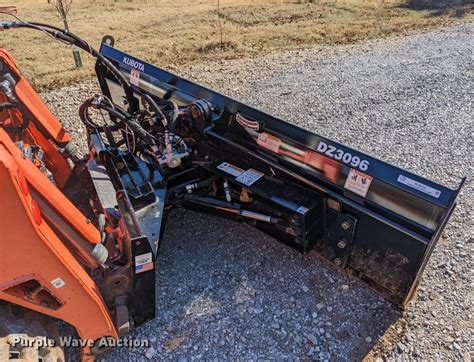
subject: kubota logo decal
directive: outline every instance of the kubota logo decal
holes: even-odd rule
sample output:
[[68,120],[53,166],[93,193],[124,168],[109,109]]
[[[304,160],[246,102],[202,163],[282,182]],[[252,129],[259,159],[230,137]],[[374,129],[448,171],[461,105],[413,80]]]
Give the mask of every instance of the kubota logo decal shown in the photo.
[[125,56],[124,57],[122,62],[127,65],[142,72],[144,72],[144,64],[137,61],[129,58]]

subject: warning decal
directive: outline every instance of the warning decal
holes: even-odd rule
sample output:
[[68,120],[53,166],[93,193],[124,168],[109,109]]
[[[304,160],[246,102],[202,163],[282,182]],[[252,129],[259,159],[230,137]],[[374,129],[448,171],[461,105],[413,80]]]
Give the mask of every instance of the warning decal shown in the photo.
[[235,116],[236,121],[242,126],[246,128],[252,129],[258,131],[260,128],[260,123],[256,121],[251,120],[246,118],[239,113],[238,112]]
[[267,133],[264,132],[259,134],[257,140],[257,144],[272,151],[273,152],[278,153],[282,140]]
[[130,83],[134,85],[139,86],[140,75],[140,71],[136,69],[131,69],[130,78]]
[[368,191],[372,181],[373,177],[354,169],[351,169],[345,183],[344,188],[351,191],[360,196],[366,197]]
[[66,284],[62,278],[58,277],[51,281],[51,283],[56,289],[60,289],[62,287]]
[[249,169],[243,173],[234,180],[236,181],[247,186],[251,186],[252,185],[262,177],[264,176],[264,174],[256,170],[252,169]]

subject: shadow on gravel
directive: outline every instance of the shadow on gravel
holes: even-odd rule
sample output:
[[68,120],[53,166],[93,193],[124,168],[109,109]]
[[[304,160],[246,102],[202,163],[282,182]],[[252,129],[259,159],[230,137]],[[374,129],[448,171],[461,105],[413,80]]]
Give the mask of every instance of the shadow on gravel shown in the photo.
[[362,359],[391,325],[400,317],[399,311],[378,295],[361,286],[358,282],[333,268],[324,260],[313,253],[303,255],[247,225],[186,210],[176,209],[171,213],[157,262],[157,319],[137,329],[138,338],[152,338],[161,358],[195,357],[199,359],[222,358],[271,358]]
[[406,8],[414,10],[431,10],[429,17],[439,17],[448,15],[452,17],[464,17],[465,15],[473,10],[473,5],[471,0],[409,0],[404,3],[398,6],[401,8]]

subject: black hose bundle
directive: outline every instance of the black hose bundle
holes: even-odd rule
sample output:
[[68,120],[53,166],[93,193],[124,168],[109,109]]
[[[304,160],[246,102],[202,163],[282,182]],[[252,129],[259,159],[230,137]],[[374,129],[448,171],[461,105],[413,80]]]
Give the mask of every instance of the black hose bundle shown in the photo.
[[10,126],[3,126],[6,128],[11,132],[20,133],[28,127],[30,120],[30,119],[27,114],[26,110],[21,104],[10,102],[0,103],[0,112],[7,110],[11,110],[16,109],[20,111],[23,117],[23,121],[21,125],[15,128]]
[[[129,107],[133,107],[135,103],[132,89],[130,83],[114,64],[101,54],[84,40],[79,37],[68,30],[59,28],[52,25],[35,22],[28,22],[22,21],[18,17],[14,17],[21,21],[14,22],[0,23],[0,30],[20,28],[27,28],[37,30],[44,32],[53,38],[77,47],[87,52],[97,59],[112,73],[124,90],[128,103]],[[133,113],[137,109],[129,109],[129,112]]]
[[112,103],[105,97],[96,94],[95,96],[85,101],[79,108],[79,113],[81,121],[85,124],[88,129],[94,129],[103,130],[103,127],[98,125],[91,120],[88,112],[89,108],[94,108],[105,111],[110,115],[112,120],[119,120],[119,122],[115,121],[117,128],[121,128],[126,124],[134,134],[142,139],[147,145],[152,146],[156,145],[154,137],[145,130],[136,119],[137,118],[118,108],[114,107]]
[[[6,22],[0,23],[0,30],[19,28],[27,28],[42,31],[57,40],[77,47],[87,52],[97,59],[116,79],[123,89],[127,100],[128,108],[128,112],[114,106],[113,104],[106,96],[94,96],[82,104],[79,110],[80,118],[87,128],[91,129],[106,130],[116,130],[124,127],[130,129],[134,135],[140,138],[156,152],[158,149],[158,144],[156,138],[144,129],[140,123],[141,112],[137,108],[133,91],[129,82],[116,66],[109,60],[92,47],[84,40],[66,29],[62,29],[52,25],[35,22],[26,22],[13,15],[19,22]],[[173,153],[172,144],[179,112],[177,104],[170,100],[166,100],[172,106],[172,113],[168,120],[162,110],[150,95],[144,94],[142,97],[142,103],[146,105],[153,118],[162,123],[164,130],[164,141],[167,155],[169,156]],[[108,112],[111,120],[117,124],[111,126],[100,126],[93,122],[90,117],[88,111],[89,108],[96,108]]]
[[7,110],[14,109],[18,108],[18,104],[12,103],[10,102],[0,103],[0,112]]

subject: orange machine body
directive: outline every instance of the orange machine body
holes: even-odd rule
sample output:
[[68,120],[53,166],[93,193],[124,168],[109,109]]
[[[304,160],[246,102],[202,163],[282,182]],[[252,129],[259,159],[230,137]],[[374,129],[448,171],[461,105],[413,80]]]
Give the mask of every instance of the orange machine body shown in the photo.
[[[17,110],[12,109],[0,111],[0,299],[64,321],[73,326],[84,341],[94,341],[104,337],[118,338],[116,327],[98,288],[86,270],[98,268],[99,264],[91,253],[95,245],[102,240],[99,231],[65,195],[62,190],[72,174],[68,160],[60,151],[69,142],[70,137],[25,79],[21,76],[11,56],[0,48],[0,62],[16,76],[15,93],[27,110],[30,117],[28,127],[21,135],[6,131],[19,126],[25,121]],[[42,150],[42,164],[38,165],[25,155],[24,149],[31,146]],[[83,349],[85,360],[90,357],[90,344]],[[5,96],[0,94],[0,104],[6,101]]]

